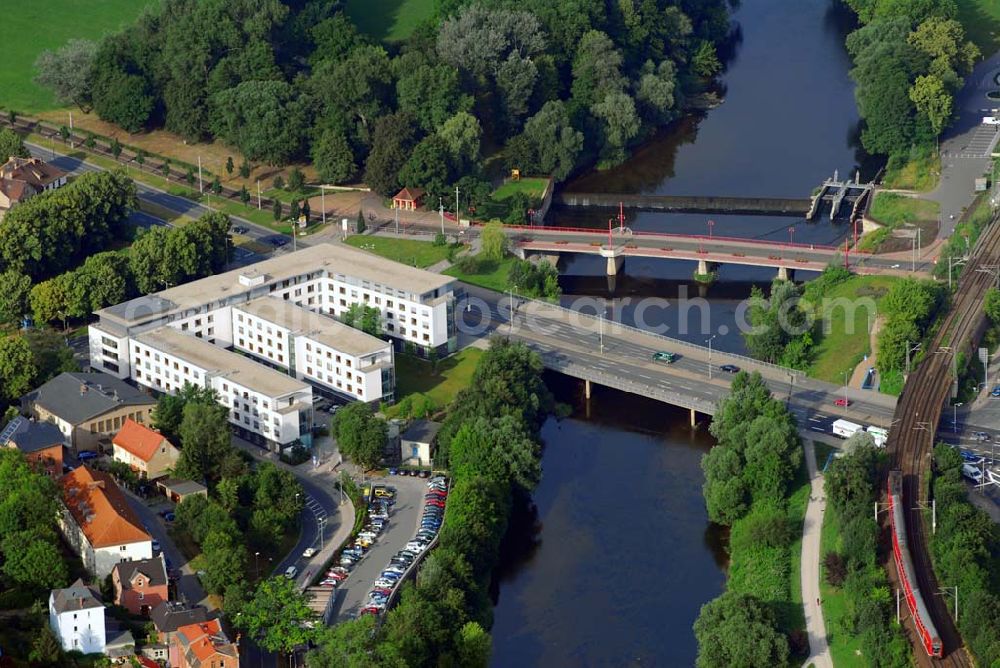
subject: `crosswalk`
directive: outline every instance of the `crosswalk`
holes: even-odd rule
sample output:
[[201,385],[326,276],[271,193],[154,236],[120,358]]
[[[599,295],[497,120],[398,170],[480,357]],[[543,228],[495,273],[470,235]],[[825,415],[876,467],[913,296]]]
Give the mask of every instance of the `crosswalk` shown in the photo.
[[308,494],[306,494],[305,506],[313,515],[318,526],[325,523],[327,518],[327,514],[324,508],[317,502],[315,498]]
[[984,158],[989,156],[997,139],[997,130],[998,126],[983,124],[977,127],[969,141],[957,151],[943,151],[942,156],[946,158]]

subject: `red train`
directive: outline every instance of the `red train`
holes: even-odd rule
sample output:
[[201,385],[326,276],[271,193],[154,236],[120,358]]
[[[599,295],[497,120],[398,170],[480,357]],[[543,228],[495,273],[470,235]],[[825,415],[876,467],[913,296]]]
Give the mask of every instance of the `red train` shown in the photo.
[[904,590],[906,602],[925,650],[929,656],[943,657],[942,644],[924,601],[916,581],[907,542],[906,529],[903,511],[902,490],[902,471],[893,469],[889,474],[888,483],[889,514],[891,523],[893,552],[898,574]]

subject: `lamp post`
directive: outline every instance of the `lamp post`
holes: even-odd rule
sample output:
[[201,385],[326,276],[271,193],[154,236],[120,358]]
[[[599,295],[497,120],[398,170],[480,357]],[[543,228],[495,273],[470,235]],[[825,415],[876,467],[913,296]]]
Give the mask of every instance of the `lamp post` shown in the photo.
[[708,352],[708,377],[710,381],[712,378],[712,340],[718,335],[713,335],[707,338]]
[[957,408],[963,405],[963,402],[958,402],[953,404],[953,433],[957,433]]
[[794,226],[789,226],[788,230],[789,232],[789,246],[793,245],[793,237],[795,230]]
[[709,234],[710,241],[713,237],[713,230],[715,222],[714,220],[708,220],[707,222]]
[[509,333],[512,334],[513,333],[514,319],[514,296],[513,298],[514,291],[517,287],[516,285],[512,285],[509,290],[509,297],[510,301],[509,304],[510,314]]

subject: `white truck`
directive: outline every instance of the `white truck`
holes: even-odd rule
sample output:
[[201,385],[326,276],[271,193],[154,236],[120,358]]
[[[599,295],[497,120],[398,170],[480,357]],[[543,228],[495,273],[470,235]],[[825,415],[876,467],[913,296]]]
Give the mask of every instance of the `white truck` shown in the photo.
[[864,430],[863,426],[843,419],[838,419],[832,423],[832,433],[835,435],[845,439],[849,438],[858,432]]
[[875,426],[868,426],[866,429],[867,433],[871,436],[876,446],[881,448],[885,446],[888,438],[888,431],[883,428]]

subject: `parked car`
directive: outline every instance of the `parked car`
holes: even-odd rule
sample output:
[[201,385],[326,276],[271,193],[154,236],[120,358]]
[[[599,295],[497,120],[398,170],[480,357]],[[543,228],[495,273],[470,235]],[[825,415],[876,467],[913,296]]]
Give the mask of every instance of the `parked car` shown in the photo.
[[844,397],[836,399],[835,405],[839,407],[847,407],[851,405],[850,400]]
[[294,579],[298,572],[297,568],[293,565],[287,568],[284,574],[286,578],[290,579]]
[[988,442],[992,439],[988,433],[981,431],[976,431],[971,433],[975,439],[980,442]]
[[160,543],[156,540],[152,540],[151,545],[153,551],[155,552],[159,552],[161,548]]
[[997,386],[994,386],[990,393],[992,397],[1000,397],[1000,385],[995,385]]
[[175,519],[175,514],[171,511],[167,511],[162,515],[163,519],[167,522],[173,522]]
[[323,587],[331,588],[335,588],[341,581],[336,579],[331,578],[327,578],[319,582],[318,586]]
[[425,501],[426,505],[434,507],[443,508],[445,507],[445,501],[438,499],[429,499]]
[[387,588],[391,589],[395,587],[395,581],[380,578],[375,580],[374,586],[380,588]]
[[725,364],[720,366],[720,369],[724,372],[734,374],[740,372],[740,367],[730,364]]
[[418,541],[409,541],[405,547],[410,550],[417,552],[421,552],[426,548],[426,544],[422,542]]
[[248,232],[248,228],[244,226],[239,225],[235,225],[231,227],[232,232],[239,234],[245,234]]

